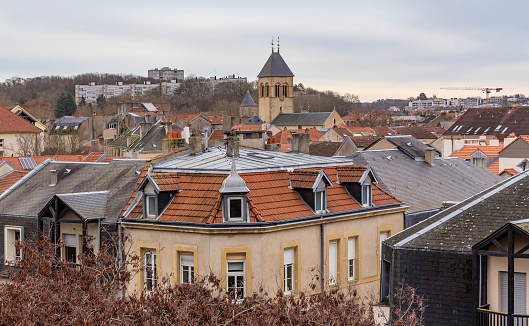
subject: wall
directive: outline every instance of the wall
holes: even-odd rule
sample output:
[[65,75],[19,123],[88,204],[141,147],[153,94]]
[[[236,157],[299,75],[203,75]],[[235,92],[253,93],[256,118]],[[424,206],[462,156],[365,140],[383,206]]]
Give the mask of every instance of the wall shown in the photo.
[[[425,325],[433,326],[458,325],[471,325],[475,311],[474,302],[474,297],[472,283],[472,257],[471,252],[449,252],[433,250],[407,249],[393,249],[384,245],[383,254],[384,259],[392,263],[391,270],[390,285],[393,290],[400,288],[400,282],[402,281],[414,288],[419,296],[424,296],[427,307],[425,311]],[[391,297],[390,303],[393,307],[395,303]]]
[[20,156],[19,147],[19,143],[17,140],[18,135],[24,136],[29,135],[32,139],[36,139],[36,137],[40,137],[38,133],[0,133],[0,139],[3,139],[3,148],[0,148],[0,151],[4,151],[4,157]]
[[[321,220],[313,222],[290,227],[277,227],[271,230],[251,229],[247,232],[215,229],[207,231],[202,230],[169,228],[159,225],[150,230],[139,226],[124,225],[132,237],[133,247],[137,251],[142,248],[159,248],[159,260],[160,276],[173,273],[176,278],[177,258],[175,251],[177,247],[193,248],[197,252],[196,269],[199,275],[205,275],[211,271],[221,277],[226,264],[222,254],[229,251],[246,251],[251,257],[246,260],[251,263],[251,275],[247,281],[248,288],[256,290],[262,285],[269,293],[273,293],[282,285],[283,275],[283,249],[296,246],[299,257],[297,274],[298,284],[295,291],[308,291],[314,276],[321,271],[320,226]],[[379,230],[388,230],[393,234],[403,229],[403,209],[398,209],[392,213],[381,212],[377,213],[366,213],[361,217],[345,218],[333,221],[325,221],[325,249],[329,240],[339,240],[339,283],[341,287],[356,285],[362,295],[374,295],[378,294],[379,274]],[[357,280],[349,282],[346,277],[347,265],[347,237],[358,236],[357,249]],[[132,291],[139,287],[135,278],[128,290]],[[328,267],[325,267],[326,275],[325,284],[328,284]],[[316,288],[317,292],[321,289],[319,281]],[[328,256],[325,252],[326,266],[328,265]]]
[[337,113],[334,109],[332,113],[325,123],[323,127],[324,128],[331,128],[335,126],[340,127],[345,127],[345,124],[343,120],[338,113]]
[[381,139],[372,146],[367,150],[384,150],[393,149],[397,146],[394,145],[390,142],[385,139]]
[[0,258],[0,275],[4,270],[5,266],[4,261],[4,254],[5,250],[4,245],[4,226],[8,225],[11,226],[24,226],[24,239],[28,239],[38,234],[38,226],[36,217],[14,217],[10,216],[0,215]]
[[322,135],[318,140],[318,141],[337,142],[342,142],[344,138],[336,133],[333,129],[330,129]]
[[[262,84],[268,83],[269,87],[269,97],[260,96],[258,104],[259,106],[259,118],[265,122],[270,123],[280,112],[287,113],[294,113],[293,86],[293,77],[264,77],[258,79],[258,88]],[[275,97],[275,86],[278,82],[281,86],[285,83],[289,85],[288,92],[289,96],[284,98],[280,97]]]

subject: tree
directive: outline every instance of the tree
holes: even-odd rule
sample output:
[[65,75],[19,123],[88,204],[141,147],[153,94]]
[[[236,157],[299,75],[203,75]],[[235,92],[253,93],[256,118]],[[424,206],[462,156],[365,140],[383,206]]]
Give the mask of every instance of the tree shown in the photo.
[[59,94],[56,101],[55,112],[55,117],[58,118],[65,116],[73,115],[76,111],[77,107],[74,100],[72,95],[68,93],[63,90]]
[[[101,94],[96,98],[96,102],[98,106],[102,106],[106,103],[106,99],[104,95],[102,94]],[[84,98],[83,99],[84,101]]]

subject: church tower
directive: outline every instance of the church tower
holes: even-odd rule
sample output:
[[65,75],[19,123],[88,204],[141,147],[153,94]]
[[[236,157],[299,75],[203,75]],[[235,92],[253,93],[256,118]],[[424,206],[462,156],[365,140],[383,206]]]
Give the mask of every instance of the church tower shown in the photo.
[[288,66],[279,53],[279,43],[277,48],[277,52],[274,52],[272,43],[272,52],[258,76],[259,100],[259,118],[268,124],[280,113],[293,113],[294,108],[293,97],[293,74]]

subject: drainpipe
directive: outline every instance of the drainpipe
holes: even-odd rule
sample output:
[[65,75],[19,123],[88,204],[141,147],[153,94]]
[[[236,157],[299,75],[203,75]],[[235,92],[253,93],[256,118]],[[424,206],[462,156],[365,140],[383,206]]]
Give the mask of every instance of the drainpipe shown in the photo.
[[325,282],[324,278],[325,274],[325,240],[324,242],[325,235],[325,230],[324,225],[322,222],[320,225],[320,234],[321,254],[321,293],[323,294],[325,291]]
[[[123,245],[122,232],[122,228],[120,224],[118,224],[118,245],[120,264],[120,269],[123,268]],[[124,284],[121,290],[121,298],[122,300],[125,296],[125,286]]]

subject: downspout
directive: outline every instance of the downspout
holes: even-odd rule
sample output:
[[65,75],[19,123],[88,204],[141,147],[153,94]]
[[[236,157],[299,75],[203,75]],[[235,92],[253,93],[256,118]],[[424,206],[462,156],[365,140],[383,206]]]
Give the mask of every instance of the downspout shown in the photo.
[[324,280],[325,274],[325,243],[324,239],[325,237],[325,230],[324,225],[322,222],[320,225],[320,235],[321,255],[321,293],[323,294],[325,291],[325,284]]
[[[120,269],[124,268],[123,267],[123,247],[122,228],[120,224],[118,222],[118,245],[120,264]],[[121,290],[121,298],[122,300],[125,296],[125,286],[124,284]]]

